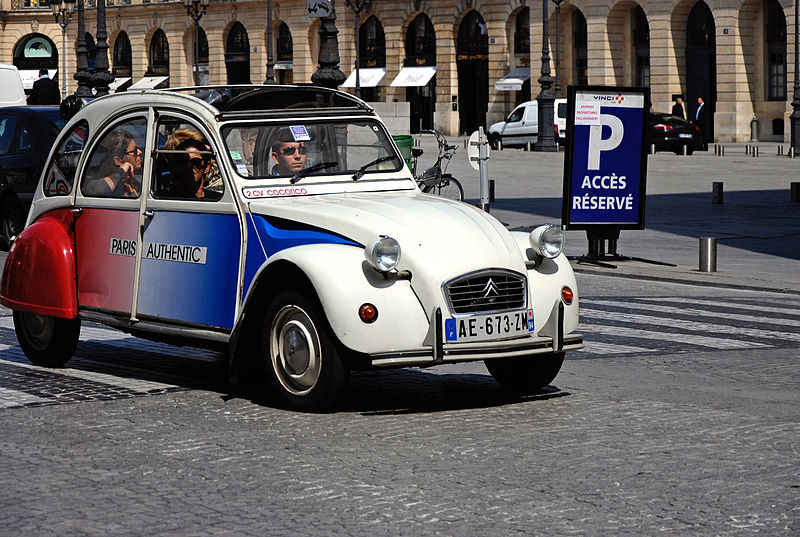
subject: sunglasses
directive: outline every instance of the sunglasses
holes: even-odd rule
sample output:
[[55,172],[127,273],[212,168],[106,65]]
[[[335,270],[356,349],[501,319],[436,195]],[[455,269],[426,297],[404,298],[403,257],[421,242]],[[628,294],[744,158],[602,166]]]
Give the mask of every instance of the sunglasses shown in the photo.
[[302,145],[298,147],[286,147],[281,149],[280,151],[283,156],[289,156],[294,155],[296,150],[298,151],[301,156],[307,154],[307,150],[305,146]]
[[137,154],[142,153],[143,153],[143,151],[139,146],[135,146],[134,149],[125,152],[126,155],[136,156]]
[[196,157],[194,158],[190,158],[189,161],[192,167],[196,169],[203,169],[206,165],[209,159],[205,158]]

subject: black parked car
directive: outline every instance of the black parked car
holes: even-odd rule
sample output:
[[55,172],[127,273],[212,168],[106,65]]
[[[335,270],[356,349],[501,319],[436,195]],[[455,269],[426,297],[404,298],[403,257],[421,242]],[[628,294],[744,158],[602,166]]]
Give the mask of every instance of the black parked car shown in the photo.
[[17,234],[23,229],[36,185],[47,157],[57,135],[65,123],[57,106],[15,106],[0,108],[0,236],[0,245],[7,248],[9,239]]
[[691,154],[695,150],[701,150],[703,146],[702,133],[698,127],[681,118],[668,113],[650,112],[649,116],[648,129],[648,145],[655,145],[655,151],[671,151],[681,155],[686,145],[687,154]]

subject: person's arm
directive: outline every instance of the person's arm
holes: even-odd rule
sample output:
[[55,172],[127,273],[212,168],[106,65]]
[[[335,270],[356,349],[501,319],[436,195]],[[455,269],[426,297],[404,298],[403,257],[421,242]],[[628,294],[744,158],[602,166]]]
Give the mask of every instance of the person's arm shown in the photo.
[[118,167],[110,176],[94,179],[86,182],[83,188],[84,195],[103,197],[109,197],[113,194],[117,187],[126,177],[126,172],[122,167]]

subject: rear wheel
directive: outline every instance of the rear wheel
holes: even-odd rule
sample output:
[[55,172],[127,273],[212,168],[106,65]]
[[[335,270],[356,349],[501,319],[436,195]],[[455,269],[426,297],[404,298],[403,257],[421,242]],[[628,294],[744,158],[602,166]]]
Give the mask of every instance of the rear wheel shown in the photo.
[[444,176],[441,181],[432,187],[427,192],[449,199],[457,201],[463,201],[464,197],[463,188],[458,180],[451,176]]
[[25,215],[22,206],[16,199],[10,198],[3,202],[0,208],[0,234],[1,232],[7,248],[10,243],[10,239],[21,232],[25,223]]
[[22,350],[33,364],[45,367],[60,367],[67,363],[72,356],[79,340],[80,330],[80,319],[65,319],[39,315],[20,311],[13,311],[13,317],[16,334]]
[[337,341],[332,333],[317,301],[290,289],[276,295],[265,312],[263,323],[263,343],[262,354],[272,391],[282,405],[298,410],[311,411],[324,411],[333,408],[343,396],[348,374],[337,348]]
[[526,394],[538,392],[542,388],[550,384],[557,376],[562,366],[565,354],[560,353],[551,355],[538,357],[529,357],[494,359],[486,360],[485,364],[490,374],[500,383],[518,393]]

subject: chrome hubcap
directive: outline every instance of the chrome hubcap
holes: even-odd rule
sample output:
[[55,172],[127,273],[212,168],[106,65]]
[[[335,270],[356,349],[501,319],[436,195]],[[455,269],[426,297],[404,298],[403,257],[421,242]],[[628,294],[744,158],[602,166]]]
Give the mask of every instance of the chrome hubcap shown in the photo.
[[272,365],[278,379],[286,390],[295,395],[304,395],[311,391],[319,379],[321,368],[321,356],[319,339],[313,322],[307,313],[299,307],[290,305],[282,308],[275,316],[270,332],[270,352]]

